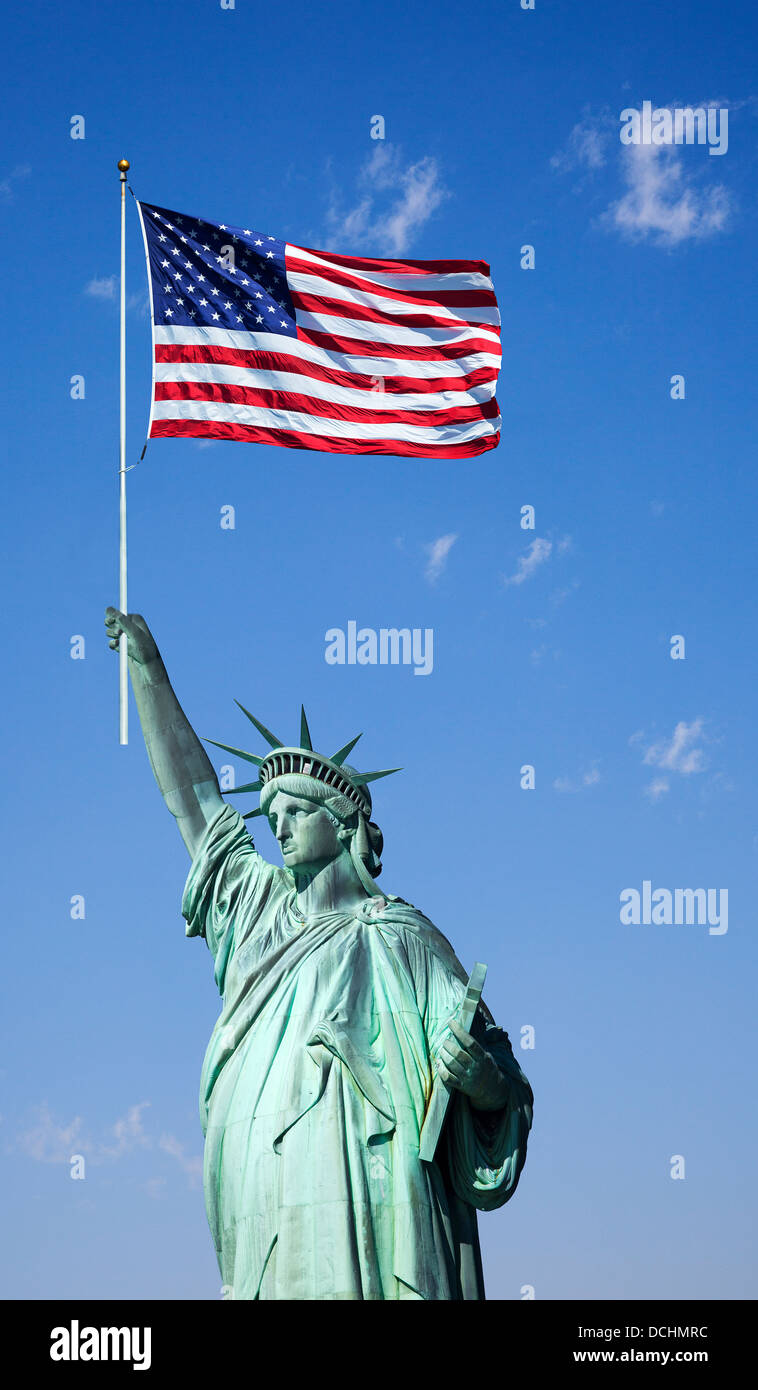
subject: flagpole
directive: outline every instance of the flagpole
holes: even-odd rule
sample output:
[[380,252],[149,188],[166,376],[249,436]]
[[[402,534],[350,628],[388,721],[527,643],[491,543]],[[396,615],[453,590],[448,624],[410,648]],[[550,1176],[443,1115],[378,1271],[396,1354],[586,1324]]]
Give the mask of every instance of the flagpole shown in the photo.
[[[125,316],[125,202],[127,172],[130,166],[128,160],[122,159],[117,163],[120,172],[121,210],[120,272],[120,433],[119,456],[119,607],[122,613],[127,613],[126,491],[126,429]],[[127,636],[122,631],[119,642],[119,728],[121,745],[128,745],[128,683]]]

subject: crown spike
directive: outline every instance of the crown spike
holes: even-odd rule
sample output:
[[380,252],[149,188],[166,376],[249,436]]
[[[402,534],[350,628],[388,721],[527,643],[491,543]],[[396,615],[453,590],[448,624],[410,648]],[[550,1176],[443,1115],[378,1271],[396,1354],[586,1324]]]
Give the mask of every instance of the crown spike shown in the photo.
[[243,815],[244,820],[262,816],[264,815],[263,809],[259,807]]
[[301,705],[301,726],[300,737],[301,747],[309,751],[313,751],[313,746],[310,733],[304,706]]
[[254,725],[271,747],[275,749],[284,746],[283,742],[280,740],[251,714],[239,701],[235,700],[239,707],[246,716]]
[[258,791],[262,789],[262,784],[259,780],[254,782],[233,788],[228,788],[226,792],[227,795],[235,795],[245,793],[252,791]]
[[208,742],[237,757],[255,764],[259,766],[263,763],[264,759],[259,756],[229,745],[204,737],[204,741]]
[[357,785],[364,785],[370,782],[387,776],[402,770],[402,768],[391,769],[359,774],[351,774],[350,780]]
[[339,750],[335,753],[331,755],[330,761],[341,767],[347,757],[362,736],[362,732],[354,738]]

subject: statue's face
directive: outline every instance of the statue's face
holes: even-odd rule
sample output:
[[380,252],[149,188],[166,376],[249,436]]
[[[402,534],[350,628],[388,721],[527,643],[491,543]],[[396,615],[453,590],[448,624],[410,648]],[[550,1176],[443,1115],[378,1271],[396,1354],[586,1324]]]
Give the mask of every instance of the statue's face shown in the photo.
[[334,823],[324,808],[309,800],[278,791],[272,800],[267,813],[270,826],[280,845],[285,866],[291,868],[316,869],[338,857],[342,847]]

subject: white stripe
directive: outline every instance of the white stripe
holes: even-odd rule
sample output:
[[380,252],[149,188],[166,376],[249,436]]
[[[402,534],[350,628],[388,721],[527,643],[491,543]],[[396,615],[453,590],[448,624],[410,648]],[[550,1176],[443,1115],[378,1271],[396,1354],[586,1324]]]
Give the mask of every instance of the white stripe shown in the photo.
[[442,299],[446,290],[460,290],[473,289],[495,291],[491,277],[473,271],[414,273],[390,272],[346,266],[330,261],[327,254],[318,255],[287,243],[286,255],[312,263],[315,270],[333,270],[339,273],[350,274],[384,287],[412,290],[423,289],[437,291]]
[[364,341],[413,346],[424,346],[432,352],[436,346],[462,345],[469,341],[488,340],[495,347],[499,347],[501,341],[491,330],[483,328],[473,329],[462,325],[459,329],[445,328],[418,328],[372,322],[323,313],[313,313],[296,308],[295,313],[297,326],[313,331],[326,332],[331,336],[352,338],[358,341]]
[[463,376],[482,368],[499,369],[501,361],[499,346],[497,352],[476,352],[464,357],[432,361],[386,357],[365,357],[326,349],[288,336],[271,333],[252,333],[244,331],[209,327],[171,326],[160,324],[154,328],[155,343],[161,344],[220,346],[233,350],[262,351],[289,356],[327,368],[363,376],[402,377],[417,377],[427,380],[443,377]]
[[250,389],[283,391],[352,406],[358,406],[378,411],[407,409],[444,410],[462,408],[492,399],[495,389],[495,380],[464,391],[424,392],[395,394],[379,390],[344,387],[297,373],[271,371],[236,365],[205,363],[175,363],[159,362],[155,364],[155,379],[160,382],[208,382],[238,386]]
[[225,422],[252,427],[287,430],[320,436],[372,440],[398,440],[423,444],[461,443],[496,433],[500,426],[500,417],[454,425],[423,426],[398,422],[378,423],[365,423],[313,416],[306,413],[213,402],[179,401],[156,401],[153,419],[212,421]]
[[308,275],[295,271],[288,271],[287,278],[290,288],[302,294],[309,294],[333,300],[361,305],[389,315],[425,315],[464,322],[472,322],[499,325],[500,317],[496,306],[451,306],[433,301],[413,303],[346,287],[313,275]]

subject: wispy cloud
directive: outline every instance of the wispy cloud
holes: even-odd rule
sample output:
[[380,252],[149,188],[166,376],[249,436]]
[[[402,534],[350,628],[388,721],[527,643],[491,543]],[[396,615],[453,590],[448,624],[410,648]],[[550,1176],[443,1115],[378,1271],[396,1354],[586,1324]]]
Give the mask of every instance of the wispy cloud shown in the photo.
[[[697,717],[690,724],[682,720],[677,723],[671,736],[652,743],[644,748],[642,761],[644,765],[657,768],[661,774],[645,787],[645,794],[652,800],[657,800],[671,789],[671,774],[686,776],[703,772],[706,767],[705,751],[701,745],[705,721],[704,717]],[[644,731],[637,731],[629,740],[631,745],[645,743]]]
[[550,166],[558,172],[570,172],[576,170],[590,170],[602,168],[607,163],[607,152],[611,137],[609,112],[602,119],[589,116],[574,125],[562,149],[551,157]]
[[103,277],[95,277],[88,282],[84,289],[84,293],[97,299],[113,301],[117,298],[118,280],[116,275]]
[[597,766],[593,764],[590,768],[585,771],[576,778],[562,777],[556,778],[553,782],[554,790],[565,793],[575,793],[581,790],[598,784],[601,780],[601,775]]
[[730,195],[721,183],[708,188],[698,187],[691,176],[685,174],[681,148],[671,146],[631,145],[622,149],[622,176],[628,188],[621,198],[611,204],[601,218],[602,223],[613,227],[630,240],[649,238],[661,245],[674,246],[686,240],[698,240],[712,236],[726,227],[731,208]]
[[37,1161],[45,1163],[68,1163],[73,1153],[86,1146],[88,1142],[84,1131],[82,1117],[76,1116],[67,1123],[61,1123],[54,1118],[46,1102],[34,1109],[34,1120],[30,1127],[21,1131],[17,1136],[17,1144],[21,1151]]
[[424,549],[427,556],[427,563],[425,571],[425,576],[430,583],[434,583],[439,578],[445,567],[451,549],[458,537],[457,533],[448,533],[425,545]]
[[23,164],[14,167],[0,182],[0,202],[7,203],[14,202],[17,184],[27,178],[31,172],[31,166]]
[[[93,1136],[86,1130],[81,1116],[75,1116],[70,1122],[61,1122],[54,1117],[47,1102],[33,1109],[33,1123],[16,1134],[16,1147],[29,1157],[42,1163],[69,1164],[74,1154],[82,1153],[88,1162],[96,1165],[119,1160],[138,1150],[160,1150],[177,1161],[191,1186],[196,1186],[202,1171],[202,1157],[187,1154],[184,1145],[172,1134],[163,1132],[157,1142],[145,1131],[142,1113],[150,1107],[150,1102],[144,1101],[132,1106],[108,1128],[100,1138]],[[164,1180],[155,1178],[150,1180],[156,1190]]]
[[[115,275],[99,277],[93,277],[84,288],[84,293],[88,296],[106,302],[117,303],[119,295],[119,278]],[[146,315],[149,311],[149,299],[147,291],[143,289],[128,294],[126,298],[126,311]]]
[[531,543],[524,554],[518,558],[516,571],[511,577],[503,576],[503,582],[506,586],[513,585],[520,585],[533,576],[537,569],[549,559],[553,549],[553,543],[549,540],[541,538],[535,538]]
[[411,163],[405,163],[400,148],[378,141],[361,169],[356,180],[356,196],[346,201],[343,191],[334,188],[327,214],[328,234],[348,249],[372,249],[384,254],[402,255],[408,250],[413,238],[449,194],[442,184],[437,161],[429,155]]
[[203,1160],[202,1156],[187,1155],[183,1144],[174,1136],[170,1134],[162,1134],[158,1142],[158,1147],[177,1161],[187,1177],[190,1186],[197,1186],[202,1175],[203,1167]]
[[[622,144],[619,138],[619,114],[605,107],[599,112],[586,111],[570,132],[562,148],[551,157],[550,166],[559,175],[579,172],[581,178],[575,183],[574,192],[581,193],[590,181],[620,180],[621,190],[596,220],[597,225],[630,241],[647,241],[666,248],[714,236],[727,229],[734,206],[734,199],[722,182],[707,185],[716,161],[708,160],[687,164],[688,148],[682,145]],[[695,103],[704,109],[715,106],[734,110],[740,104],[724,101]],[[665,109],[672,111],[688,103],[669,103]]]

